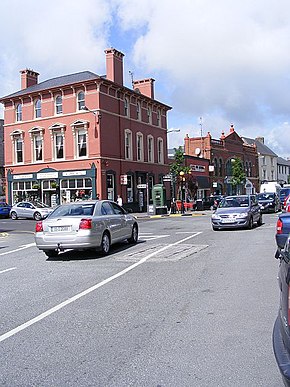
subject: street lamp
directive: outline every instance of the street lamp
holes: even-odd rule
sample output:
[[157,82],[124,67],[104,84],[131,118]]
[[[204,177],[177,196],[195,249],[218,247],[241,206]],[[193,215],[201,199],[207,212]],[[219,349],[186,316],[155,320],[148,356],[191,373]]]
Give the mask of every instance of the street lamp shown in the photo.
[[84,105],[84,106],[81,107],[81,110],[90,112],[90,113],[94,114],[95,118],[95,131],[97,130],[96,125],[100,123],[99,122],[102,116],[99,110],[95,111],[88,108],[88,107]]
[[184,173],[185,175],[184,171],[181,171],[179,172],[181,184],[181,213],[184,213],[184,202],[183,198],[184,182],[185,180]]

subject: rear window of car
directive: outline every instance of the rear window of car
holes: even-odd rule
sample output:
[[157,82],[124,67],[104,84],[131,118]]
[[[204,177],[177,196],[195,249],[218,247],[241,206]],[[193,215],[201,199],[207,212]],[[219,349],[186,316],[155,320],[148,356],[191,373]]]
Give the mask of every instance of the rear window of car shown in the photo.
[[275,193],[260,193],[257,197],[258,200],[273,200],[275,195],[273,194]]
[[58,207],[51,213],[50,218],[58,217],[73,216],[77,216],[81,215],[88,216],[92,216],[94,212],[95,205],[94,203],[88,204],[84,204],[80,203],[76,203],[67,205],[62,205]]

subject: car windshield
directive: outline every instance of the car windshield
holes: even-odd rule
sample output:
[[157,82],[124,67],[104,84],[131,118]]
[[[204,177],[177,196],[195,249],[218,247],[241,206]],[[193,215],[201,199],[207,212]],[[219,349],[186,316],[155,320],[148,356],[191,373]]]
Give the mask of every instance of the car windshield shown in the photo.
[[257,195],[257,199],[260,200],[273,200],[274,198],[274,194],[272,193],[261,193]]
[[41,202],[31,202],[31,204],[32,204],[37,208],[49,208],[49,206]]
[[89,216],[93,215],[95,204],[93,203],[87,203],[85,204],[81,202],[77,203],[62,205],[56,208],[51,214],[49,218],[60,217],[73,216],[77,216],[82,215]]
[[249,205],[249,198],[247,197],[227,197],[222,200],[219,205],[219,208],[223,208],[238,207],[248,207]]

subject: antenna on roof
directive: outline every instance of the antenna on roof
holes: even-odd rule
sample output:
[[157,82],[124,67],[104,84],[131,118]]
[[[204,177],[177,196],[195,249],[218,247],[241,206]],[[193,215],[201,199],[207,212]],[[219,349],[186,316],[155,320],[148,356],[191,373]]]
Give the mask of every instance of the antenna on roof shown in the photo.
[[129,74],[131,78],[132,89],[133,88],[134,90],[134,77],[133,79],[134,73],[133,72],[129,70]]
[[203,134],[203,117],[200,117],[200,119],[199,117],[200,122],[199,126],[200,124],[200,134],[202,138]]

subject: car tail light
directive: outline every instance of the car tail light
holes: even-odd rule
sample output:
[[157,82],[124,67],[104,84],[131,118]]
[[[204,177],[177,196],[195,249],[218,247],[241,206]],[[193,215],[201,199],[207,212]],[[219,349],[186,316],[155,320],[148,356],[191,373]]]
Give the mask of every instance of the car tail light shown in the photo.
[[280,219],[278,219],[276,226],[276,233],[278,234],[282,234],[283,224],[282,220]]
[[286,206],[286,212],[290,212],[290,205],[289,202]]
[[35,228],[35,232],[43,232],[43,223],[42,221],[38,221],[36,224]]
[[79,227],[79,229],[91,229],[92,227],[92,219],[81,219]]

